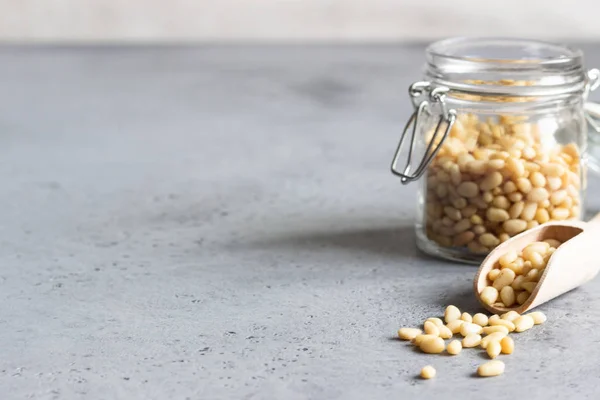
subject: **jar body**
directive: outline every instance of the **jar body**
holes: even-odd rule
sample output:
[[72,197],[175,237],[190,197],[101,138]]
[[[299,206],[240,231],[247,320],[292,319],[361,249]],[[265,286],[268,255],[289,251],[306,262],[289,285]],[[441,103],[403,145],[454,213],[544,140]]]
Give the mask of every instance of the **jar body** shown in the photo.
[[[583,214],[583,200],[586,178],[586,166],[587,126],[583,109],[584,97],[575,95],[561,100],[534,107],[516,102],[508,104],[496,101],[481,101],[450,96],[445,100],[448,107],[456,110],[457,118],[421,180],[418,194],[417,245],[422,251],[445,258],[478,263],[494,247],[511,237],[545,222],[580,218]],[[431,140],[440,141],[440,136],[433,138],[437,119],[433,116],[419,126],[417,147],[425,148]]]

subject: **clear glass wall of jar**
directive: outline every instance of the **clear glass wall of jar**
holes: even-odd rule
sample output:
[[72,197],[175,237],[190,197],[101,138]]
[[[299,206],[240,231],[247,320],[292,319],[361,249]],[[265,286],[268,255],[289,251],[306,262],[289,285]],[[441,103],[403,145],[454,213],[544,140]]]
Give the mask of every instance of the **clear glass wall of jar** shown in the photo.
[[414,128],[408,165],[412,166],[417,153],[424,159],[417,168],[398,170],[399,151],[394,159],[393,171],[402,177],[404,183],[420,178],[416,230],[418,247],[425,252],[445,258],[477,263],[494,247],[511,237],[545,222],[581,218],[584,210],[583,198],[587,171],[587,125],[584,110],[584,102],[597,76],[595,71],[585,72],[581,51],[564,46],[520,40],[476,39],[451,39],[435,43],[427,49],[426,81],[416,83],[410,90],[416,112],[407,126],[409,132]]

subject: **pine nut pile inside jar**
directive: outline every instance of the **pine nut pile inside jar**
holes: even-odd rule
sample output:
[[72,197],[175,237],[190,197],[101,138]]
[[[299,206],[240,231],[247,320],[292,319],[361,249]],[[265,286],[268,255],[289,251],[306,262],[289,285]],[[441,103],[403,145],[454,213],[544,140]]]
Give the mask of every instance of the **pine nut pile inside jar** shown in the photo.
[[420,179],[416,228],[418,247],[426,253],[458,261],[478,263],[496,246],[514,236],[547,222],[580,219],[585,211],[582,199],[585,192],[588,152],[588,127],[584,107],[588,94],[599,85],[600,70],[585,70],[582,51],[566,46],[534,41],[513,39],[479,39],[457,38],[437,42],[427,47],[424,80],[414,82],[408,89],[413,108],[393,157],[391,169],[404,185]]
[[497,120],[489,119],[482,121],[474,114],[460,114],[428,170],[426,186],[426,231],[428,237],[444,247],[466,247],[474,253],[486,253],[502,242],[517,234],[549,221],[578,218],[580,214],[580,156],[576,144],[544,146],[537,125],[501,116]]

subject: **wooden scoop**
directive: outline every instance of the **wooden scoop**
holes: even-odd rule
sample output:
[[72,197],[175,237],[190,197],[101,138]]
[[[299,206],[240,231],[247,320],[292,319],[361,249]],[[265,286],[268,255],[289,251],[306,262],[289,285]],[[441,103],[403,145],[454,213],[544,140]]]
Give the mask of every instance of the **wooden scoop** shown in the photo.
[[[496,247],[483,261],[474,279],[474,290],[477,298],[488,311],[498,314],[512,310],[521,313],[536,307],[589,281],[597,275],[600,269],[600,213],[587,223],[580,221],[571,221],[549,222],[524,232],[510,239]],[[510,308],[500,307],[485,304],[480,297],[480,292],[488,285],[487,276],[502,255],[511,250],[521,251],[524,247],[533,242],[547,239],[555,239],[563,242],[549,259],[543,274],[540,278],[538,283],[526,302],[519,306]]]

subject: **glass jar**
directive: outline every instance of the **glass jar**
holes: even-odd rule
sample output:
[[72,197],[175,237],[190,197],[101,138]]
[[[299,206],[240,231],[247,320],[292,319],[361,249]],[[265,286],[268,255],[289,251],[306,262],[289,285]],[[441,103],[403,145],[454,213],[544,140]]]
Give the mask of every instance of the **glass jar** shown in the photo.
[[[420,179],[416,230],[418,247],[427,253],[449,259],[479,263],[491,249],[511,237],[548,221],[582,218],[584,210],[583,197],[585,191],[588,162],[588,126],[585,106],[588,93],[598,85],[599,70],[584,70],[582,51],[570,47],[528,40],[455,38],[434,43],[426,49],[425,80],[411,85],[409,93],[415,109],[405,128],[392,163],[392,170],[404,184]],[[406,164],[402,170],[398,164],[406,151]]]

